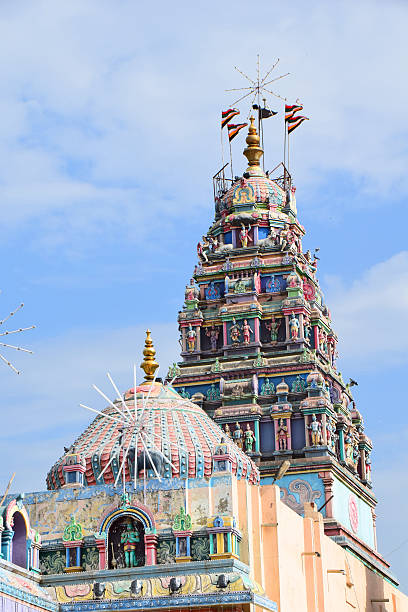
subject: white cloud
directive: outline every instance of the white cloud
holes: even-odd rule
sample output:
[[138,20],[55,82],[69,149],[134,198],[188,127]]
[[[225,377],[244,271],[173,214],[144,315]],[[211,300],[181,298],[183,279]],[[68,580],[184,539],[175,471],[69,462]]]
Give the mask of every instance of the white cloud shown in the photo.
[[385,261],[374,265],[358,279],[349,284],[337,278],[325,278],[328,287],[327,300],[330,305],[336,331],[340,339],[339,352],[345,355],[347,360],[358,364],[360,369],[378,367],[407,362],[408,328],[407,324],[408,302],[408,251],[402,251]]
[[[253,77],[257,51],[267,68],[279,53],[282,58],[280,73],[290,71],[293,75],[277,84],[276,89],[294,99],[300,95],[312,120],[293,135],[292,153],[296,179],[303,192],[317,193],[332,172],[342,172],[355,183],[356,195],[366,192],[368,207],[377,193],[407,193],[405,137],[408,124],[400,105],[408,91],[400,69],[406,64],[405,25],[408,9],[403,3],[389,2],[385,13],[381,2],[337,3],[336,9],[322,1],[310,7],[296,1],[289,17],[285,6],[261,4],[262,21],[242,19],[245,2],[236,2],[234,13],[213,3],[193,6],[183,1],[174,6],[159,1],[154,12],[132,2],[73,1],[69,3],[23,2],[24,10],[7,5],[0,22],[0,52],[7,60],[0,65],[1,93],[0,198],[3,225],[60,213],[71,219],[73,228],[56,228],[61,240],[81,228],[85,234],[93,229],[97,212],[102,225],[115,217],[125,226],[135,213],[147,225],[154,224],[145,202],[154,202],[159,215],[170,216],[189,207],[189,214],[197,214],[211,202],[209,178],[220,164],[218,119],[221,107],[234,101],[225,88],[245,86],[245,81],[232,67],[237,64]],[[265,125],[268,147],[267,164],[270,168],[281,158],[282,138],[281,122],[276,118]],[[236,171],[243,169],[240,154],[242,139],[234,143]],[[270,103],[280,109],[282,103],[272,98]],[[41,233],[52,231],[40,222]]]

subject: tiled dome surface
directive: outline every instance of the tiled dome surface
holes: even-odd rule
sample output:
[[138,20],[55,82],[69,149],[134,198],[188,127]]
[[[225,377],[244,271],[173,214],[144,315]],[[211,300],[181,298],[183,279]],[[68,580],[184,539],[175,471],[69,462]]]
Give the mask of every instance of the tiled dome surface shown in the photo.
[[[267,202],[268,198],[271,205],[280,208],[284,206],[286,198],[284,191],[279,185],[267,177],[260,168],[249,170],[250,177],[245,181],[252,186],[254,190],[255,198],[256,202]],[[228,208],[232,206],[233,199],[235,190],[240,187],[240,183],[238,182],[229,189],[222,199],[225,208]]]
[[[171,387],[155,383],[146,406],[143,418],[144,429],[148,438],[154,440],[154,445],[170,460],[174,467],[165,462],[163,478],[180,477],[198,478],[210,476],[213,468],[212,457],[215,448],[225,434],[200,407],[188,400],[184,399]],[[98,415],[64,456],[59,459],[47,475],[47,489],[59,489],[65,482],[63,466],[68,460],[67,456],[74,453],[80,455],[85,463],[85,485],[106,484],[113,484],[123,459],[123,452],[119,444],[121,423]],[[234,459],[232,469],[239,479],[244,478],[252,482],[259,481],[259,472],[252,460],[231,441],[230,446]],[[140,415],[143,396],[147,395],[151,385],[146,384],[136,388]],[[133,449],[136,441],[132,426],[125,430],[125,449],[129,443]],[[125,394],[125,400],[130,412],[134,413],[133,388]],[[133,460],[126,459],[126,480],[133,480]],[[103,410],[104,414],[117,417],[117,413],[111,406]],[[98,477],[113,455],[114,460],[99,480]],[[138,455],[144,450],[139,437]]]

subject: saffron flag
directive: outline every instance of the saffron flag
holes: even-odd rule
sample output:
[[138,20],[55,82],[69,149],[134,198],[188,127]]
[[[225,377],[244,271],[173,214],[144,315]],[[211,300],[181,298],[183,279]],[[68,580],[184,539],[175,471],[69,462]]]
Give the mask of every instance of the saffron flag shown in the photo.
[[237,135],[240,130],[248,125],[247,123],[243,123],[241,124],[229,124],[228,127],[228,133],[229,141],[231,142],[233,138]]
[[304,116],[295,116],[297,117],[292,117],[287,120],[287,124],[288,134],[289,134],[295,130],[303,121],[308,120],[309,120],[309,118]]
[[291,118],[293,117],[295,113],[300,111],[303,109],[303,105],[295,104],[297,105],[286,105],[285,103],[285,120],[286,122]]
[[239,110],[234,108],[231,108],[225,111],[222,111],[221,128],[221,129],[226,126],[233,117],[241,113],[240,112]]

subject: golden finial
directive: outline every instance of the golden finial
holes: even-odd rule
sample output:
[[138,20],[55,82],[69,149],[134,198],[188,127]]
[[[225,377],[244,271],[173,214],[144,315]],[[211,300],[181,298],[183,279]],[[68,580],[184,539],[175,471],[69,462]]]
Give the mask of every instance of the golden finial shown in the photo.
[[143,351],[144,359],[140,367],[144,370],[145,374],[145,378],[144,382],[151,383],[154,379],[154,374],[159,365],[154,359],[156,354],[151,337],[151,333],[149,329],[145,331],[146,333],[145,347]]
[[249,167],[254,166],[259,166],[259,161],[263,154],[263,149],[259,146],[260,142],[260,138],[255,127],[254,123],[255,119],[252,115],[250,118],[250,126],[248,131],[248,135],[246,139],[247,147],[243,153],[247,158],[249,163]]

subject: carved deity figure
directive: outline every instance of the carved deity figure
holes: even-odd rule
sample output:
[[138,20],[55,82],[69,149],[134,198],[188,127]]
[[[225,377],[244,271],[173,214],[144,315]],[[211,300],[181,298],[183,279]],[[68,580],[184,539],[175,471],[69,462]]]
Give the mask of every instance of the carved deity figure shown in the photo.
[[251,332],[252,334],[254,333],[252,329],[248,323],[246,319],[245,318],[242,328],[244,344],[249,344],[250,342],[250,336]]
[[288,428],[286,424],[284,423],[284,419],[280,417],[279,421],[279,425],[277,431],[277,442],[278,450],[287,450],[288,432]]
[[131,521],[129,520],[126,525],[126,530],[121,535],[121,544],[123,544],[123,548],[125,555],[125,566],[129,568],[137,566],[136,555],[136,544],[140,541],[140,537],[138,531],[134,527]]
[[225,293],[226,295],[229,291],[229,282],[230,280],[228,275],[227,273],[224,280],[224,285]]
[[320,350],[324,353],[327,354],[328,350],[327,339],[327,334],[324,330],[320,329],[318,334],[319,346]]
[[321,445],[322,441],[322,435],[321,431],[322,429],[321,424],[317,419],[315,414],[312,414],[312,420],[311,422],[308,426],[308,428],[311,432],[311,445],[313,446],[317,446]]
[[327,444],[330,449],[333,450],[335,446],[335,425],[334,421],[330,418],[327,420],[326,427],[326,434]]
[[367,453],[365,462],[366,468],[366,480],[369,482],[371,482],[371,458],[369,454]]
[[241,226],[241,230],[239,234],[239,236],[241,243],[242,247],[245,248],[248,246],[248,241],[252,242],[252,239],[249,233],[251,229],[251,225],[249,225],[247,229],[243,223]]
[[269,381],[269,378],[266,378],[261,387],[261,396],[265,396],[272,395],[274,392],[274,384]]
[[215,252],[218,247],[218,239],[215,237],[210,236],[209,238],[209,242],[211,249],[212,252]]
[[237,421],[235,427],[233,434],[233,440],[241,450],[243,447],[243,431],[239,423]]
[[273,343],[277,342],[278,338],[279,321],[278,323],[273,315],[269,323],[268,320],[265,324],[266,327],[270,333],[270,339],[271,343]]
[[353,437],[351,431],[352,430],[348,430],[344,440],[345,446],[345,451],[346,459],[350,462],[354,461],[353,460]]
[[211,350],[215,351],[217,348],[217,342],[219,335],[220,331],[212,324],[211,328],[207,328],[205,334],[210,338]]
[[185,296],[185,301],[191,301],[197,298],[198,294],[199,293],[197,288],[194,283],[194,279],[191,279],[189,285],[186,285]]
[[305,317],[304,322],[304,337],[307,342],[310,343],[311,329],[310,323],[308,318],[307,320]]
[[245,281],[241,278],[237,280],[234,285],[234,293],[245,293],[247,288],[246,285]]
[[240,341],[240,337],[241,333],[240,328],[237,324],[235,318],[233,318],[232,325],[230,329],[230,334],[231,340],[233,344],[238,344]]
[[289,240],[289,226],[286,222],[283,229],[281,229],[279,236],[279,246],[281,251],[283,251],[287,249]]
[[231,438],[231,432],[230,428],[228,424],[225,424],[224,427],[224,431],[226,435],[230,438]]
[[248,452],[253,452],[253,446],[255,442],[255,435],[250,426],[247,422],[245,433],[244,431],[244,442],[245,452],[250,453]]
[[291,318],[289,322],[291,339],[294,341],[298,339],[299,335],[299,322],[294,313],[292,313]]
[[209,251],[209,247],[210,245],[206,237],[207,236],[202,236],[202,241],[197,244],[197,252],[199,259],[199,261],[204,260],[202,261],[208,262],[207,252]]
[[193,330],[191,324],[189,324],[188,329],[186,333],[186,337],[187,341],[188,349],[189,352],[193,352],[195,349],[197,337],[197,334],[195,330]]

